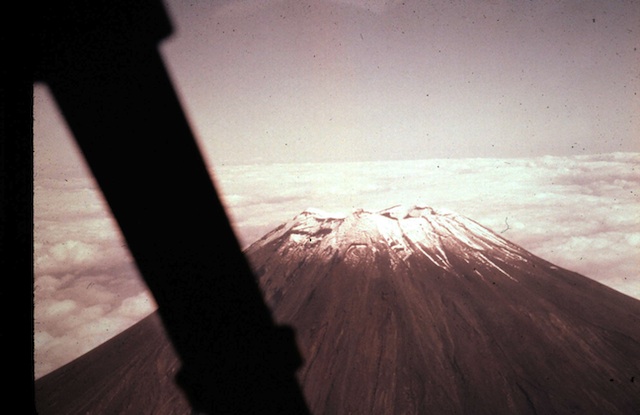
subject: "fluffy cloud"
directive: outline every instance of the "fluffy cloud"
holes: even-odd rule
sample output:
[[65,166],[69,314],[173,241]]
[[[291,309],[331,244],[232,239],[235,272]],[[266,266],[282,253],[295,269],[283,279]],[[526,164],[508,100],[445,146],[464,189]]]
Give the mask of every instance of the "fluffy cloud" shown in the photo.
[[[119,307],[108,313],[109,307],[102,305],[95,305],[83,308],[77,307],[64,315],[59,315],[55,323],[50,320],[51,314],[38,313],[36,319],[34,341],[35,354],[34,358],[35,368],[35,376],[39,377],[89,351],[134,324],[154,309],[155,305],[147,293],[142,293],[128,300],[139,303],[133,310],[127,305]],[[65,301],[51,303],[49,310],[59,304],[65,304]]]
[[156,306],[142,281],[122,238],[95,184],[90,178],[70,177],[56,180],[36,177],[34,191],[34,289],[35,305],[34,360],[36,377],[43,375],[93,348],[136,322],[154,310]]
[[[152,297],[142,286],[138,292],[125,297],[117,292],[127,290],[122,287],[114,287],[113,281],[117,281],[122,275],[96,277],[97,281],[110,279],[111,283],[87,282],[90,278],[63,277],[64,283],[51,276],[37,277],[35,283],[35,332],[34,339],[36,376],[38,377],[88,351],[134,324],[155,309],[156,305]],[[123,283],[123,286],[134,285]],[[54,288],[67,286],[61,289]]]

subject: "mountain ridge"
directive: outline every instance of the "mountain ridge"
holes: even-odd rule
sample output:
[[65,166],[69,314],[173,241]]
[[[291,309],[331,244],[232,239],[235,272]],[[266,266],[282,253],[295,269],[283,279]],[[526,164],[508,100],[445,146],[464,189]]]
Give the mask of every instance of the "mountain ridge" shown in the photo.
[[[357,210],[348,216],[318,215],[316,211],[306,211],[265,236],[245,250],[264,290],[265,299],[279,322],[297,328],[299,343],[306,361],[298,376],[314,413],[349,413],[349,408],[363,411],[358,402],[369,403],[366,413],[421,413],[428,410],[439,413],[558,413],[604,407],[611,413],[628,413],[640,400],[631,394],[640,364],[640,303],[590,279],[551,264],[463,216],[426,207],[395,207],[376,212]],[[582,376],[589,381],[572,387],[570,381]],[[361,375],[342,368],[360,368]],[[588,356],[588,362],[580,362],[577,355]],[[620,388],[604,392],[613,383]],[[366,390],[357,385],[378,385]]]
[[[537,414],[591,413],[629,414],[640,406],[640,302],[586,277],[547,262],[474,221],[457,214],[421,206],[397,206],[379,211],[356,210],[348,215],[327,213],[310,208],[274,229],[245,250],[276,323],[293,326],[304,363],[296,374],[312,414],[369,413],[373,414],[412,413]],[[161,337],[161,324],[152,324],[133,326],[127,337],[88,355],[80,362],[55,372],[45,381],[36,384],[41,405],[68,405],[63,398],[71,389],[63,384],[83,372],[98,380],[82,392],[83,408],[99,408],[104,411],[135,406],[144,392],[158,400],[155,413],[181,413],[184,404],[178,388],[167,383],[177,364]],[[91,373],[92,361],[103,360],[106,353],[123,356],[119,367],[129,375],[116,382],[110,373]],[[149,352],[163,346],[164,350],[153,364],[148,361]],[[99,397],[107,387],[109,399]]]

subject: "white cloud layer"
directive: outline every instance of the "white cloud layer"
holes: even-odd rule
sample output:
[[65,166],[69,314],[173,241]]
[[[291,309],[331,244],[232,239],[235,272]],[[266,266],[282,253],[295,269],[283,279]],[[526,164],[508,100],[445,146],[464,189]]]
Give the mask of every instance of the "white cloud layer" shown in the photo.
[[35,319],[34,348],[35,377],[39,377],[85,353],[138,321],[156,308],[155,302],[142,282],[128,250],[92,180],[80,177],[53,180],[36,177],[34,193],[34,273]]
[[[597,280],[629,295],[640,298],[640,204],[640,154],[617,153],[591,156],[525,158],[517,159],[464,159],[306,164],[241,165],[219,167],[212,173],[242,245],[246,246],[276,226],[310,207],[332,212],[349,212],[355,208],[383,209],[396,204],[418,204],[453,210],[475,220],[547,260]],[[92,181],[86,178],[50,180],[37,177],[35,191],[35,356],[36,376],[40,376],[84,353],[138,321],[157,307],[141,280],[129,253]]]

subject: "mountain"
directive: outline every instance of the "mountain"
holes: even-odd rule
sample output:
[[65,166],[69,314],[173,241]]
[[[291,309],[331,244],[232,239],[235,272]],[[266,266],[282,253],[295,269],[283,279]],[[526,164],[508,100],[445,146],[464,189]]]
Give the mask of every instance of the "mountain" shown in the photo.
[[523,414],[532,413],[633,413],[640,408],[640,303],[585,277],[550,264],[467,218],[451,213],[438,212],[430,208],[400,206],[378,212],[357,211],[346,217],[309,210],[273,231],[247,249],[276,320],[294,326],[306,362],[298,376],[313,414],[352,413]]
[[[424,207],[396,207],[377,212],[358,210],[349,215],[333,215],[309,209],[270,232],[245,250],[276,322],[294,326],[304,363],[297,376],[312,414],[422,414],[426,413],[447,414],[631,414],[640,409],[640,302],[583,276],[551,264],[465,217]],[[179,413],[184,407],[180,392],[169,381],[178,364],[155,314],[91,353],[36,382],[36,393],[43,413]],[[145,409],[123,410],[128,405],[139,405],[140,401],[157,403],[158,410]],[[75,410],[45,411],[56,404],[69,409],[77,400],[91,402]]]

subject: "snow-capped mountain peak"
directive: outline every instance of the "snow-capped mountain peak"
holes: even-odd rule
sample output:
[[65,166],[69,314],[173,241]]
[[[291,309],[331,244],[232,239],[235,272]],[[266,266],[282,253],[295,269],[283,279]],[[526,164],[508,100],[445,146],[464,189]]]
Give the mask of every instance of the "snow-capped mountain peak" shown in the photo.
[[[502,270],[495,260],[490,260],[485,252],[491,251],[491,258],[526,261],[526,251],[509,242],[490,230],[469,219],[450,211],[439,210],[426,206],[415,206],[398,205],[379,211],[356,209],[348,215],[327,213],[311,207],[276,229],[248,248],[247,252],[253,252],[264,246],[275,244],[279,253],[286,253],[287,257],[301,260],[312,257],[326,260],[338,256],[348,263],[358,256],[357,251],[364,248],[389,260],[392,268],[409,265],[411,257],[426,257],[432,264],[456,274],[452,261],[484,264]],[[504,276],[513,279],[508,273],[503,271]]]
[[[549,263],[472,220],[458,214],[425,206],[395,206],[379,211],[358,209],[345,216],[309,209],[285,223],[248,248],[246,252],[264,296],[277,321],[295,326],[306,363],[298,374],[313,413],[335,413],[337,408],[353,409],[368,401],[365,413],[568,413],[580,408],[621,408],[610,413],[628,413],[639,406],[637,385],[628,381],[638,374],[640,304],[585,277]],[[555,396],[546,392],[551,381],[554,391],[565,391]],[[565,397],[580,396],[582,407]],[[570,381],[580,372],[580,383]],[[620,350],[610,345],[618,339]]]

